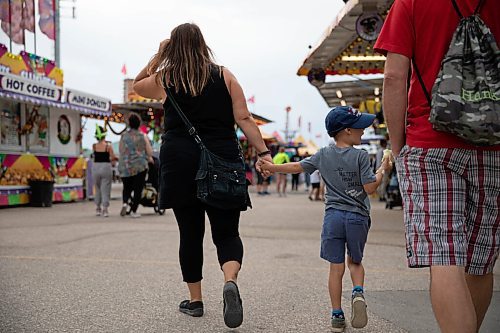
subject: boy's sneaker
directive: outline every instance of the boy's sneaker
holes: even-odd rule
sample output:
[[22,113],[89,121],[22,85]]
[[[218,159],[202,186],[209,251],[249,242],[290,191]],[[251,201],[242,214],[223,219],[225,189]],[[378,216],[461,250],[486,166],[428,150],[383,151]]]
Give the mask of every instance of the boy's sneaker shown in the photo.
[[351,324],[352,328],[362,328],[366,326],[368,321],[367,312],[367,306],[365,300],[364,295],[362,291],[354,291],[352,295]]
[[180,303],[179,307],[179,311],[194,317],[199,317],[203,316],[204,312],[204,309],[203,302],[201,301],[190,302],[190,300],[185,300]]
[[120,217],[121,215],[122,217],[126,215],[127,213],[128,208],[128,204],[126,203],[125,202],[122,206],[120,213]]
[[343,312],[339,313],[332,314],[331,320],[332,330],[334,332],[344,332],[346,326],[345,321],[345,317]]

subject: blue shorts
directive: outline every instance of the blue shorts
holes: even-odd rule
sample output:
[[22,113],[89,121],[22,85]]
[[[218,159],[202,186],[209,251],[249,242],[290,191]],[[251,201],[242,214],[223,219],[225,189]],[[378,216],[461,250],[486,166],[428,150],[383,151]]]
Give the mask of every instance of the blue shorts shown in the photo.
[[354,263],[361,263],[370,225],[371,224],[370,217],[357,213],[330,208],[325,211],[323,227],[321,237],[321,250],[320,257],[332,263],[340,264],[345,262],[345,250],[347,245],[348,254]]

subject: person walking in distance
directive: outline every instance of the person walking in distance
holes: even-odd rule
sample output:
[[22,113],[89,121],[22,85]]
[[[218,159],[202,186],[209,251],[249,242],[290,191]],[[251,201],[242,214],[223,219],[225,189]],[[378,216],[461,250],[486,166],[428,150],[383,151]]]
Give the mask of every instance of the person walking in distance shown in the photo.
[[148,167],[148,162],[154,163],[152,156],[153,152],[149,139],[146,134],[139,131],[141,120],[137,114],[133,113],[128,118],[128,128],[121,136],[119,144],[119,171],[123,184],[122,198],[123,203],[120,215],[125,216],[130,207],[130,217],[137,218],[141,216],[137,211],[140,201],[145,183],[145,179]]
[[[406,230],[406,253],[409,267],[430,267],[430,297],[435,317],[442,332],[456,332],[469,333],[478,332],[491,301],[493,286],[493,269],[499,255],[500,226],[500,145],[481,147],[469,144],[453,134],[434,130],[429,120],[430,104],[427,98],[432,89],[461,18],[477,15],[491,31],[497,43],[500,39],[500,0],[396,0],[390,10],[374,49],[386,56],[383,96],[383,106],[403,198]],[[412,70],[408,93],[406,89],[410,66]],[[498,49],[493,61],[499,62]]]
[[309,200],[313,201],[314,200],[319,201],[320,199],[320,192],[319,194],[320,188],[321,178],[320,171],[316,170],[310,174],[311,186],[311,190],[309,194]]
[[[286,196],[287,176],[286,174],[282,173],[278,173],[276,176],[276,184],[277,192],[280,197],[282,196]],[[284,147],[280,147],[278,152],[273,158],[274,165],[275,164],[281,164],[290,163],[290,159],[289,156],[285,153],[285,149]]]
[[373,194],[381,182],[383,174],[390,168],[389,160],[385,160],[375,174],[370,165],[368,152],[352,147],[360,144],[364,129],[372,125],[375,115],[360,113],[350,107],[339,106],[332,109],[326,117],[325,122],[327,133],[335,139],[335,144],[320,149],[316,154],[299,162],[279,165],[263,164],[262,169],[271,172],[296,173],[304,172],[311,173],[319,170],[326,184],[326,204],[321,241],[321,257],[330,263],[330,271],[328,284],[332,307],[331,324],[334,332],[343,332],[346,326],[344,313],[341,304],[342,282],[345,269],[345,252],[347,247],[347,265],[349,269],[353,285],[351,303],[352,307],[351,320],[351,326],[355,328],[361,328],[366,326],[368,321],[364,291],[364,280],[365,272],[362,262],[363,254],[371,222],[370,217],[370,205],[368,194]]
[[92,148],[93,150],[93,156],[92,173],[94,180],[95,190],[94,201],[96,205],[96,216],[108,217],[109,213],[108,209],[110,200],[112,177],[112,164],[114,164],[117,159],[110,143],[106,141],[106,131],[103,127],[96,125],[95,138],[99,141],[93,144]]
[[235,123],[240,127],[252,146],[256,148],[260,160],[265,159],[271,161],[270,153],[251,114],[248,110],[242,88],[232,73],[227,68],[214,64],[212,52],[206,44],[201,31],[197,25],[189,23],[178,25],[171,33],[170,38],[160,43],[159,49],[147,65],[137,76],[134,83],[134,90],[144,97],[164,100],[165,119],[160,156],[160,209],[172,208],[179,228],[180,238],[179,258],[183,279],[187,284],[190,297],[180,303],[179,310],[188,315],[198,317],[204,314],[202,291],[203,241],[205,229],[205,212],[208,216],[212,232],[212,238],[217,250],[218,260],[224,276],[223,297],[223,316],[225,324],[231,328],[241,326],[243,319],[243,308],[237,283],[237,279],[243,259],[243,247],[239,232],[240,209],[220,209],[202,203],[196,196],[196,184],[195,180],[200,158],[200,150],[197,144],[187,131],[183,122],[167,97],[167,89],[199,134],[204,143],[211,152],[225,159],[237,159],[240,154],[235,132]]
[[[291,190],[294,191],[298,191],[299,181],[300,177],[300,173],[298,174],[292,174],[292,181]],[[298,153],[293,156],[292,155],[291,161],[294,162],[300,162],[301,158],[298,154]]]

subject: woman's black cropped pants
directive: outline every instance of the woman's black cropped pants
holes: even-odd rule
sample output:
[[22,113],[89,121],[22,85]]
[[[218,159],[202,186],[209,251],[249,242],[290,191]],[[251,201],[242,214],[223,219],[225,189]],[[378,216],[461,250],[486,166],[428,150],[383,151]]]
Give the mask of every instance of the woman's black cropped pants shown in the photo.
[[180,208],[172,208],[176,218],[180,233],[180,241],[179,256],[181,269],[184,281],[188,283],[194,283],[202,280],[203,252],[203,241],[205,230],[205,212],[209,218],[213,242],[216,246],[218,259],[220,266],[229,261],[236,261],[242,264],[243,252],[243,245],[239,235],[239,226],[240,210],[224,210],[208,206],[197,200],[196,204]]

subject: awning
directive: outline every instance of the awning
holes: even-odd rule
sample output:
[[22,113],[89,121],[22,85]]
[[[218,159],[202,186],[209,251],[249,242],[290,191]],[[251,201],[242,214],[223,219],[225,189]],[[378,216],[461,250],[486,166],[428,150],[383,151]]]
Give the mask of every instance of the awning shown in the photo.
[[[374,53],[373,48],[375,40],[370,41],[360,38],[356,29],[356,22],[361,15],[372,12],[377,13],[384,17],[394,0],[350,0],[339,13],[336,18],[324,33],[319,44],[311,51],[297,72],[298,75],[308,75],[309,71],[314,68],[324,69],[327,75],[358,74],[370,74],[382,72],[385,60],[381,59],[379,54]],[[360,61],[360,58],[356,58],[358,55],[364,57],[370,57],[371,61]]]
[[[325,31],[318,45],[314,47],[298,70],[296,75],[303,76],[308,76],[309,81],[314,84],[330,107],[343,103],[356,106],[364,100],[377,98],[382,93],[382,78],[380,74],[383,73],[385,58],[374,52],[373,48],[380,28],[387,13],[394,0],[349,0],[329,27]],[[373,28],[367,36],[365,28]],[[363,78],[374,74],[380,77]],[[377,94],[374,93],[378,86]]]
[[379,75],[381,77],[374,79],[358,79],[346,81],[328,82],[319,87],[318,90],[330,108],[331,107],[340,105],[344,102],[348,105],[358,105],[368,99],[375,99],[380,97],[382,93],[383,78]]
[[31,104],[40,105],[59,108],[64,109],[73,110],[83,114],[91,115],[108,116],[112,114],[110,112],[99,111],[84,107],[75,105],[71,105],[67,103],[63,103],[39,98],[11,92],[0,91],[0,97]]

